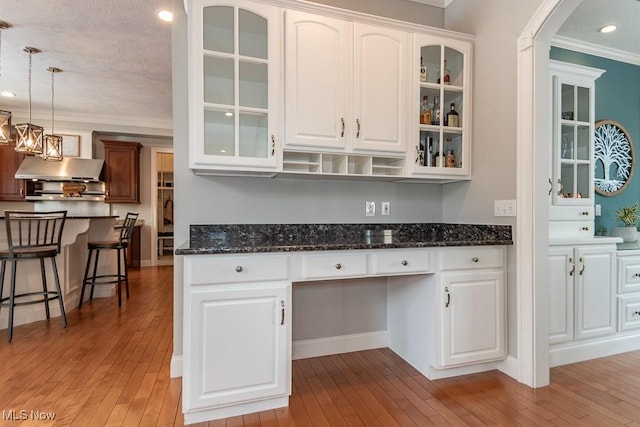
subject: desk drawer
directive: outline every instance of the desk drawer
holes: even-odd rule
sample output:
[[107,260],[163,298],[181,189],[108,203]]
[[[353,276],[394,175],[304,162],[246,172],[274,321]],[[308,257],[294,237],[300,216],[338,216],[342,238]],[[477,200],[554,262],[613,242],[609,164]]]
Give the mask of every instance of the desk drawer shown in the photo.
[[386,250],[375,251],[371,254],[372,266],[372,275],[378,275],[404,274],[417,273],[428,273],[433,271],[431,259],[431,251],[427,249],[418,249],[414,250]]
[[302,278],[307,279],[323,279],[367,276],[367,257],[366,253],[345,253],[342,252],[338,253],[307,254],[302,257]]
[[287,280],[289,271],[289,255],[280,255],[264,254],[262,255],[232,256],[221,255],[205,256],[187,256],[184,263],[185,285],[218,284],[281,280]]
[[504,265],[504,248],[499,246],[488,247],[475,246],[477,247],[467,247],[445,248],[440,249],[440,270],[447,270],[472,269],[485,268],[502,268]]

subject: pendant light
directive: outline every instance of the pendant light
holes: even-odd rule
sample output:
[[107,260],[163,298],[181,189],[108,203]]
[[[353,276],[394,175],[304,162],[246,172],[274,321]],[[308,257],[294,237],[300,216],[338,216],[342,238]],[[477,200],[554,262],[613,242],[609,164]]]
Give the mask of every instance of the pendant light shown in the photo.
[[[4,110],[0,110],[0,144],[9,144],[11,141],[11,124],[12,112]],[[2,47],[1,40],[2,30],[8,29],[11,25],[4,21],[0,21],[0,77],[1,75],[1,66],[2,62],[1,47]]]
[[43,127],[31,124],[31,105],[32,59],[32,55],[40,52],[39,49],[31,47],[25,47],[23,50],[29,54],[29,84],[28,88],[29,102],[29,123],[17,124],[15,127],[18,135],[15,151],[24,152],[28,154],[43,154]]
[[54,78],[55,74],[61,72],[62,70],[56,67],[48,67],[47,69],[51,74],[51,133],[44,136],[44,148],[42,156],[45,160],[62,160],[63,156],[62,151],[62,147],[63,137],[54,134]]

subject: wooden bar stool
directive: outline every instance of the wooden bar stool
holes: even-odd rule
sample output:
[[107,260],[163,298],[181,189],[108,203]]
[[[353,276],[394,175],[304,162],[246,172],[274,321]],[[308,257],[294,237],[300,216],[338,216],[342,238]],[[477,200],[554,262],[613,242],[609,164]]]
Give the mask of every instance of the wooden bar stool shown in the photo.
[[[118,301],[118,306],[121,306],[121,286],[124,281],[127,300],[129,297],[129,292],[128,271],[126,253],[139,213],[127,213],[124,222],[121,227],[118,240],[108,241],[92,241],[88,242],[88,255],[79,303],[79,308],[82,307],[86,285],[91,285],[90,300],[93,299],[95,285],[116,285]],[[97,272],[100,250],[117,250],[117,273],[98,275]],[[93,264],[92,274],[88,275],[91,268],[93,252],[95,253]]]
[[[8,245],[8,250],[0,252],[1,267],[0,274],[0,307],[9,306],[8,329],[8,339],[11,343],[13,332],[14,306],[41,303],[45,305],[46,318],[50,319],[49,301],[58,299],[63,325],[67,327],[67,321],[56,261],[56,256],[60,253],[61,245],[61,238],[66,218],[67,211],[36,212],[14,211],[5,211],[5,220]],[[18,260],[39,259],[42,279],[42,291],[16,293],[16,273]],[[46,277],[45,258],[50,258],[56,286],[55,292],[48,290]],[[7,261],[11,262],[11,280],[8,297],[2,297],[3,287]],[[42,295],[43,299],[33,299],[38,295]],[[16,299],[22,300],[20,303]]]

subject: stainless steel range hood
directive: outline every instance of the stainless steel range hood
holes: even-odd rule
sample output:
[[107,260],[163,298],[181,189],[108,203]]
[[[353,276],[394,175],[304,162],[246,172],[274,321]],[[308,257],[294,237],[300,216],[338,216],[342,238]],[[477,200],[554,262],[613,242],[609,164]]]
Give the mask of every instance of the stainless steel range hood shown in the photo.
[[65,158],[60,161],[48,161],[38,157],[27,156],[18,169],[15,175],[15,179],[22,179],[48,181],[65,181],[88,182],[99,182],[104,160],[100,159],[91,159]]

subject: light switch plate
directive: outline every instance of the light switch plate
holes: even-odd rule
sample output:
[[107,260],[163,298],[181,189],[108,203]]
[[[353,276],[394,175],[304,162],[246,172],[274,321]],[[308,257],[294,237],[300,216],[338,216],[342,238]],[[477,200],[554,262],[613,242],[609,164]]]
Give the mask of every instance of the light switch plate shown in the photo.
[[390,202],[381,202],[381,215],[384,216],[389,216],[390,214]]
[[516,217],[516,200],[494,200],[494,215],[499,216]]

